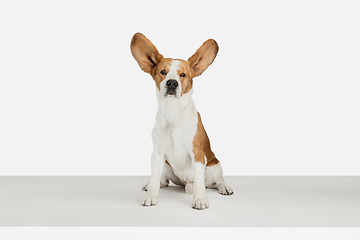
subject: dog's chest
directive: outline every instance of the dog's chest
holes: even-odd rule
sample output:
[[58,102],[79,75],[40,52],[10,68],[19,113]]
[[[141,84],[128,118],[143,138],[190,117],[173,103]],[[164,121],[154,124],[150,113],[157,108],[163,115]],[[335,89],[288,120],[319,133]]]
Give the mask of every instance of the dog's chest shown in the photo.
[[[192,150],[193,144],[193,140],[197,130],[197,119],[195,114],[188,114],[181,117],[172,122],[165,122],[159,129],[164,137],[161,141],[160,139],[162,145],[165,146],[165,154],[169,155],[170,154],[179,155],[190,154]],[[175,122],[177,124],[171,124]]]
[[197,123],[198,121],[197,112],[193,104],[186,108],[171,106],[173,108],[165,108],[159,109],[157,118],[153,133],[153,138],[154,144],[160,146],[164,151],[167,160],[172,167],[175,174],[182,179],[182,177],[187,178],[188,172],[192,170],[192,161],[191,157],[193,149],[193,140],[197,130]]
[[193,139],[196,132],[196,124],[194,120],[192,124],[188,123],[177,127],[168,127],[166,131],[168,135],[171,140],[166,143],[165,151],[165,155],[167,160],[171,166],[175,175],[179,177],[183,181],[192,181],[193,177],[193,165],[192,161],[193,143]]

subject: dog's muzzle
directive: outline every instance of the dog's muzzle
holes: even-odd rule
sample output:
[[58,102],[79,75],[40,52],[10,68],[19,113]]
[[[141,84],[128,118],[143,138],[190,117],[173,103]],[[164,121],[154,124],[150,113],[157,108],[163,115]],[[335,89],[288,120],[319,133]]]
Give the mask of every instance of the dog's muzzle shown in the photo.
[[171,79],[167,81],[166,84],[167,87],[166,96],[171,95],[176,96],[176,90],[178,86],[178,82],[175,80]]

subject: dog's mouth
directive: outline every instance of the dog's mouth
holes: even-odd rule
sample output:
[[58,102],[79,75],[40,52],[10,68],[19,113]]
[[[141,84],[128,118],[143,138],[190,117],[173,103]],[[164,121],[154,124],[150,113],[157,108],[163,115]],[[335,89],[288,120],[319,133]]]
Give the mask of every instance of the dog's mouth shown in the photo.
[[167,89],[167,91],[165,95],[167,97],[175,97],[176,95],[176,94],[175,90]]

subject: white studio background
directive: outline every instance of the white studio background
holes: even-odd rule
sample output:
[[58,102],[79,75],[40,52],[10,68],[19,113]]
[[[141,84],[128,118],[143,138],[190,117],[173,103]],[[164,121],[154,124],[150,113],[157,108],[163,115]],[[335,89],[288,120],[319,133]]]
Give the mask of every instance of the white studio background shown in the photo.
[[142,72],[129,52],[130,39],[135,32],[142,32],[153,42],[165,57],[188,59],[207,38],[214,38],[219,43],[220,49],[217,59],[202,76],[194,80],[194,99],[210,138],[215,153],[222,163],[225,175],[359,175],[360,141],[360,6],[359,1],[164,1],[0,1],[0,175],[150,175],[151,133],[157,108],[154,83],[150,76]]

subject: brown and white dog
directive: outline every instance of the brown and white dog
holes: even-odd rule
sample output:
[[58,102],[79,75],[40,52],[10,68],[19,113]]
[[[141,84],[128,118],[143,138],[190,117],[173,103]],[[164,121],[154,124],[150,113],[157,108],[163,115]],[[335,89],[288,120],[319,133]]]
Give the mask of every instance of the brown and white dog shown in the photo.
[[131,39],[131,53],[143,71],[150,74],[155,81],[158,104],[158,110],[154,127],[152,132],[153,146],[153,152],[151,158],[151,181],[142,189],[148,192],[142,202],[142,206],[152,206],[157,203],[159,188],[168,186],[170,179],[174,184],[185,186],[186,193],[194,193],[192,207],[199,210],[205,209],[210,206],[204,188],[216,188],[221,195],[233,195],[232,189],[225,183],[220,163],[211,150],[209,139],[202,123],[200,115],[196,109],[192,99],[193,87],[193,78],[201,75],[214,60],[218,51],[218,45],[215,40],[209,39],[186,61],[179,59],[164,58],[150,40],[140,33],[136,33]]

